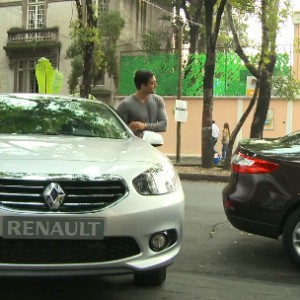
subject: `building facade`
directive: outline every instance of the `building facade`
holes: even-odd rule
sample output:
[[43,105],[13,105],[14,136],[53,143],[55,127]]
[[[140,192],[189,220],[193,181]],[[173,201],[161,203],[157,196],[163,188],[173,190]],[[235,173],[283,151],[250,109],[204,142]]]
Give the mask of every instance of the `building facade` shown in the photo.
[[[1,22],[0,41],[0,92],[38,92],[37,83],[35,77],[35,66],[39,58],[44,57],[48,58],[53,66],[63,73],[64,81],[61,94],[69,94],[67,81],[70,70],[70,61],[65,58],[66,51],[71,42],[69,31],[70,22],[78,17],[75,0],[0,0],[0,18]],[[105,11],[119,11],[125,22],[117,47],[117,52],[139,50],[142,46],[142,35],[149,31],[160,27],[158,15],[163,12],[155,6],[143,0],[93,0],[99,14]],[[113,98],[116,88],[113,81],[107,74],[103,74],[103,78],[95,83],[93,87],[93,94],[97,97],[109,101]],[[80,0],[84,6],[85,0]]]

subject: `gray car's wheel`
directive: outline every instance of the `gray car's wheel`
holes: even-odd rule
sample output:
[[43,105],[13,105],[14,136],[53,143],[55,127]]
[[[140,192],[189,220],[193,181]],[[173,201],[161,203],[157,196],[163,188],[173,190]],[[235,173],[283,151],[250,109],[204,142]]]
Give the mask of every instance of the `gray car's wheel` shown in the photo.
[[283,244],[288,253],[293,261],[300,267],[300,209],[298,209],[288,218],[284,226],[282,240],[283,240]]
[[135,284],[142,286],[158,286],[162,284],[165,281],[166,277],[166,267],[162,267],[164,268],[161,268],[149,271],[136,273],[134,275]]

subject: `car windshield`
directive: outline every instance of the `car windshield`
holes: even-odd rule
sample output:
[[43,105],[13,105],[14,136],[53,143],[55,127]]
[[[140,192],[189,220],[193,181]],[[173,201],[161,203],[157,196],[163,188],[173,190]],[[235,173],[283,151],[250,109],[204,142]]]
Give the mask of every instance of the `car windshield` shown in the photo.
[[0,133],[11,134],[30,134],[69,135],[108,138],[121,139],[128,138],[130,134],[111,108],[101,102],[92,101],[61,96],[48,96],[28,94],[18,95],[0,96]]

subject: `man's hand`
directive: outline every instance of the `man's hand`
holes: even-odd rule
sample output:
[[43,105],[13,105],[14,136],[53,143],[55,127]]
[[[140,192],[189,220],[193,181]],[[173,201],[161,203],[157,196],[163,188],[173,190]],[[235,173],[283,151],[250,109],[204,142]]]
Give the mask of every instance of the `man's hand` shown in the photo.
[[138,121],[135,121],[131,122],[128,126],[132,129],[130,130],[137,131],[142,131],[146,129],[146,124],[142,122]]

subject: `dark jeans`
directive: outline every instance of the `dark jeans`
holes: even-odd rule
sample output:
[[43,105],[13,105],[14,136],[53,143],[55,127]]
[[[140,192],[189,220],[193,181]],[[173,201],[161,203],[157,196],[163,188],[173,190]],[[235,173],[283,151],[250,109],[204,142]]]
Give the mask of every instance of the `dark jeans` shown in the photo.
[[226,156],[226,153],[228,149],[228,144],[222,144],[222,155],[221,159],[224,160],[225,160]]

